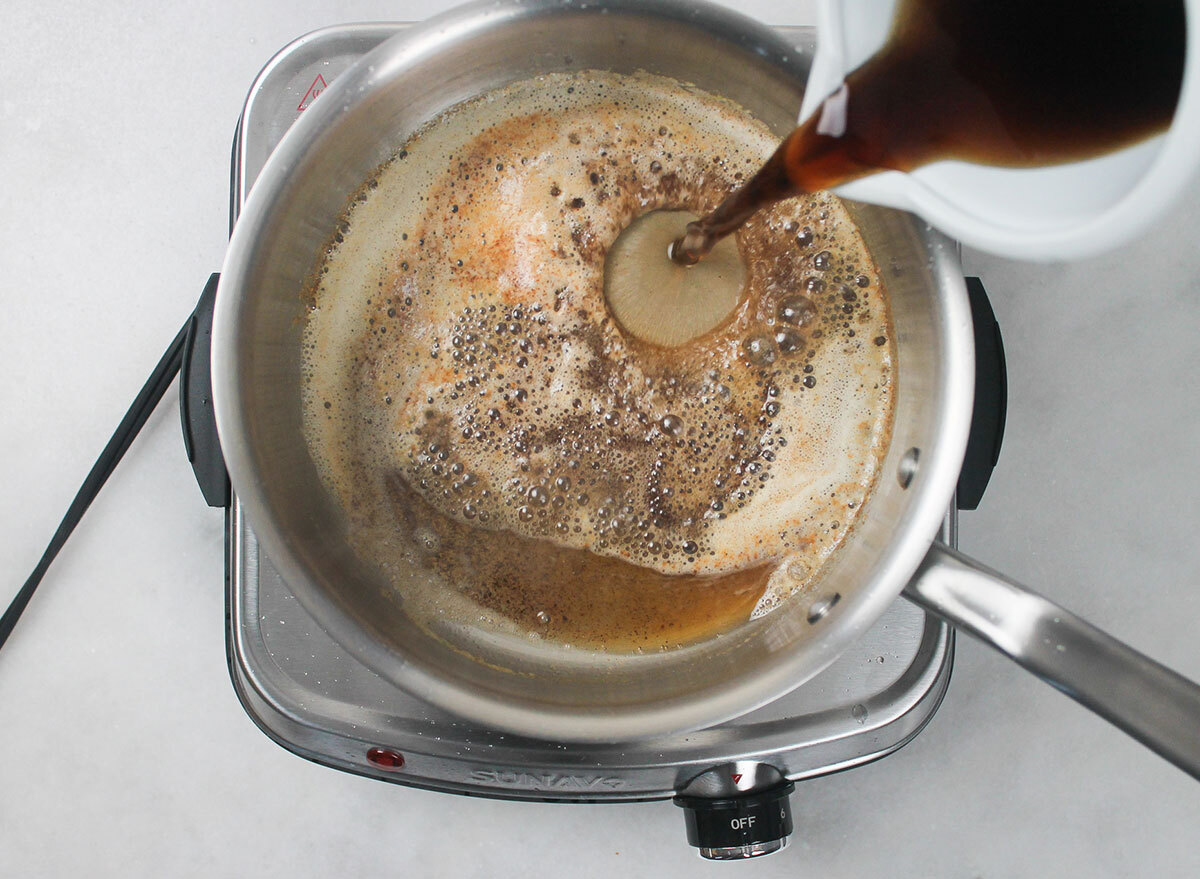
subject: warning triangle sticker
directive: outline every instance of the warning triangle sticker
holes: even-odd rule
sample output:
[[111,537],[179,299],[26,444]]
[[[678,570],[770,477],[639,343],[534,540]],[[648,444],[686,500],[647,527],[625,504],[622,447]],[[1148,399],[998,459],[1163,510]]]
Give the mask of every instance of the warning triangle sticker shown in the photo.
[[318,74],[312,83],[297,107],[297,112],[302,112],[324,91],[327,86],[326,82],[321,74]]
[[739,784],[744,774],[736,773],[731,773],[731,778],[735,784]]

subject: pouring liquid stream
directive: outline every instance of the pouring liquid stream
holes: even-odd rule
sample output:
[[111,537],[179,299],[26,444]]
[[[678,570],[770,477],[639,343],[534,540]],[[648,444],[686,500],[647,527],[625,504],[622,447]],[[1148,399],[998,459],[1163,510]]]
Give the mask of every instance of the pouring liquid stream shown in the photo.
[[834,187],[882,170],[909,171],[933,161],[951,159],[1010,167],[1038,167],[1084,159],[1131,145],[1168,127],[1173,116],[1182,83],[1185,53],[1185,25],[1183,0],[1120,0],[1096,5],[1057,0],[1014,0],[1005,4],[982,0],[901,0],[888,44],[854,72],[820,109],[791,133],[755,176],[707,215],[689,225],[668,251],[677,265],[694,265],[757,211],[779,200]]

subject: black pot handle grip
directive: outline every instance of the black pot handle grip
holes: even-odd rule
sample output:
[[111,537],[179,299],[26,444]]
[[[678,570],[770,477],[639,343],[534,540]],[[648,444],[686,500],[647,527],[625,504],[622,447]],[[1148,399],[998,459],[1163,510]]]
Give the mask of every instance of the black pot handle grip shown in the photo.
[[220,274],[214,273],[210,277],[189,320],[180,374],[180,411],[185,450],[206,503],[212,507],[227,507],[230,503],[230,484],[218,438],[212,399],[211,366],[211,341],[213,310]]
[[978,507],[999,457],[1005,427],[1007,403],[1007,371],[1001,332],[982,282],[978,277],[967,277],[966,284],[973,319],[976,360],[974,406],[965,457],[957,486],[956,504],[959,510],[974,510]]

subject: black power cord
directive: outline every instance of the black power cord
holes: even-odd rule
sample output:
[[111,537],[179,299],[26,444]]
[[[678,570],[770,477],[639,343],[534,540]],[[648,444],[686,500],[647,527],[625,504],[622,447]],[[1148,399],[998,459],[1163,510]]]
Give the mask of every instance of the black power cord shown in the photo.
[[158,363],[84,481],[37,565],[0,619],[0,648],[4,645],[49,567],[159,402],[180,369],[186,343],[195,323],[190,316]]

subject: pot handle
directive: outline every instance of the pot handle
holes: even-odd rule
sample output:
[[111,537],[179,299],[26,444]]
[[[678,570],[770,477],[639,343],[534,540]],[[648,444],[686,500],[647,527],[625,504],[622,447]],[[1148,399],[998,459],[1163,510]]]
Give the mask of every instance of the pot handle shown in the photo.
[[1200,780],[1200,686],[1145,656],[1050,601],[940,543],[934,543],[903,594],[918,605],[980,639],[1136,739],[1194,777]]

